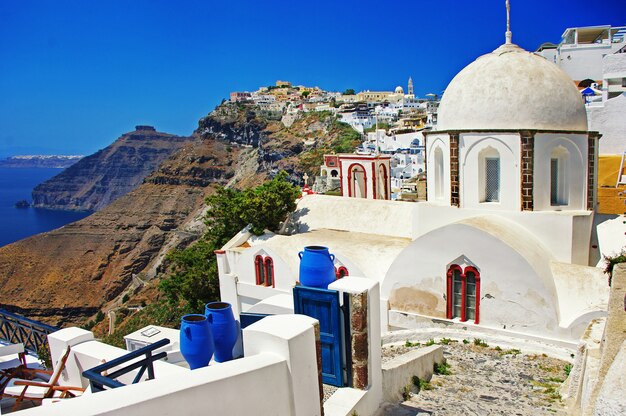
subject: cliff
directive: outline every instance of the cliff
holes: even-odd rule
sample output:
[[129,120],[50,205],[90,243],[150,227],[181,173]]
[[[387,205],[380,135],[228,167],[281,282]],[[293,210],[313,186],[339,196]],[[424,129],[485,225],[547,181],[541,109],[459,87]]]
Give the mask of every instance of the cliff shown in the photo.
[[118,198],[134,189],[166,159],[190,141],[190,137],[181,137],[159,132],[149,126],[137,126],[135,131],[124,134],[112,144],[94,154],[84,158],[49,180],[37,186],[32,192],[33,206],[46,208],[95,211],[99,210]]
[[[287,128],[278,121],[271,121],[257,115],[255,106],[227,105],[221,106],[199,122],[199,128],[185,145],[168,158],[135,189],[87,218],[53,231],[35,236],[0,248],[0,307],[55,325],[83,324],[100,309],[108,310],[132,284],[139,291],[152,288],[163,270],[162,259],[173,248],[185,246],[199,237],[203,230],[200,218],[204,208],[203,201],[219,184],[240,187],[257,185],[280,169],[287,169],[294,179],[299,181],[303,172],[300,160],[315,160],[326,149],[350,136],[343,125],[338,125],[332,116],[310,113]],[[133,140],[125,135],[115,145]],[[125,169],[126,165],[119,165],[115,172]],[[84,182],[96,182],[89,175]]]

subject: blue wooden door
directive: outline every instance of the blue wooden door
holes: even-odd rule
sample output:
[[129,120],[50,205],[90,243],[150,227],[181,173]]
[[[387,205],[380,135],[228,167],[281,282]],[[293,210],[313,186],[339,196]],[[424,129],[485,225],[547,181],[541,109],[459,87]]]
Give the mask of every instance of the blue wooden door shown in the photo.
[[320,331],[322,371],[322,383],[342,387],[346,384],[343,375],[342,333],[341,310],[339,302],[339,292],[331,290],[297,286],[294,289],[294,312],[312,317],[318,320],[320,324]]

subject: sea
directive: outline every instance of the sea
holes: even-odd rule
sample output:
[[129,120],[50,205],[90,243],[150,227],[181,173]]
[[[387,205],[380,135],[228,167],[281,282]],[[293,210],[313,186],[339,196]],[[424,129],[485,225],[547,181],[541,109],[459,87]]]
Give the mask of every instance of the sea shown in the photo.
[[32,202],[31,192],[35,186],[60,173],[64,169],[52,168],[0,168],[0,247],[30,236],[55,229],[88,216],[92,212],[82,212],[44,209],[38,208],[15,208],[15,203],[21,200]]

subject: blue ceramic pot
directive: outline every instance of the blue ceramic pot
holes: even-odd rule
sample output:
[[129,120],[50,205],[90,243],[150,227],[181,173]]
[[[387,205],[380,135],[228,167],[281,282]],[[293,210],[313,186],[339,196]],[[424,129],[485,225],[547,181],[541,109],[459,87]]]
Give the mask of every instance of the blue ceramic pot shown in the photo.
[[317,246],[306,246],[304,251],[298,253],[300,258],[299,281],[304,286],[326,289],[329,284],[336,280],[334,265],[335,256],[329,252],[327,247]]
[[214,358],[216,362],[225,362],[233,359],[233,349],[237,340],[239,331],[237,322],[234,318],[231,304],[224,302],[213,302],[205,305],[205,314],[209,322],[213,336],[215,348],[215,356]]
[[190,314],[182,317],[180,332],[180,351],[192,370],[201,367],[207,366],[213,356],[214,348],[213,338],[211,332],[208,320],[205,315],[197,314]]

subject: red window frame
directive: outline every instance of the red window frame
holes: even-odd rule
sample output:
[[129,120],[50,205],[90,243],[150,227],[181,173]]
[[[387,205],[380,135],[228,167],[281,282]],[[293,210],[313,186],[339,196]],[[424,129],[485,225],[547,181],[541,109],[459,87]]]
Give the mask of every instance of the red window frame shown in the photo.
[[256,255],[254,261],[255,275],[256,281],[256,285],[268,287],[275,287],[274,268],[273,259],[269,256]]
[[264,260],[265,278],[265,286],[268,286],[275,287],[274,274],[274,268],[273,261],[271,257],[267,256]]
[[480,287],[480,273],[474,266],[467,266],[464,270],[458,265],[454,264],[449,267],[447,274],[447,309],[446,314],[447,319],[453,319],[453,274],[454,270],[461,271],[462,290],[461,319],[462,323],[467,321],[466,313],[467,283],[466,274],[470,271],[474,273],[475,277],[476,292],[475,295],[475,318],[474,323],[479,325]]
[[265,285],[266,280],[265,277],[264,261],[262,256],[258,254],[255,258],[255,264],[256,284],[259,285]]

